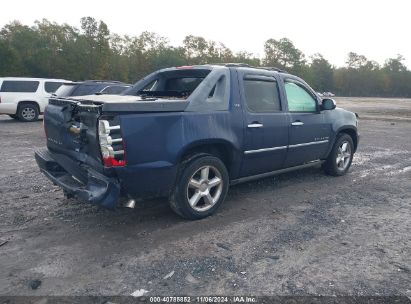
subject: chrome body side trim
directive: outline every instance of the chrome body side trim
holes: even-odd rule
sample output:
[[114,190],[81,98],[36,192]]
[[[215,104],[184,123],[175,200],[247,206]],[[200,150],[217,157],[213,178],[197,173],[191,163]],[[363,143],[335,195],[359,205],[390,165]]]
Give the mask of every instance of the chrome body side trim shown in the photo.
[[291,145],[287,146],[290,148],[300,147],[305,146],[319,144],[327,143],[330,141],[328,140],[321,140],[323,141],[318,141],[303,143]]
[[250,150],[244,151],[244,154],[251,154],[263,152],[279,150],[289,148],[303,147],[304,146],[320,144],[328,143],[330,141],[328,140],[324,140],[320,141],[317,141],[304,143],[291,145],[287,146],[279,146],[275,147],[258,149],[254,150]]
[[244,154],[251,154],[263,152],[279,150],[288,148],[286,147],[288,146],[277,146],[279,147],[265,148],[254,150],[250,150],[244,151]]

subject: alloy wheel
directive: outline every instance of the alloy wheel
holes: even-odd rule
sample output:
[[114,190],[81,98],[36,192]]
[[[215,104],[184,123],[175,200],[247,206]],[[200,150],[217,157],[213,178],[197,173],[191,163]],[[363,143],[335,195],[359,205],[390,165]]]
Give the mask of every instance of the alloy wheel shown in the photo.
[[21,115],[24,119],[29,121],[34,119],[36,115],[35,109],[34,109],[30,107],[27,107],[22,109]]
[[223,181],[222,176],[218,169],[212,166],[203,166],[194,173],[189,180],[187,187],[187,198],[190,205],[194,210],[202,212],[207,210],[213,207],[218,201],[222,193],[223,187]]
[[349,142],[347,141],[343,141],[338,148],[337,153],[336,161],[337,167],[339,170],[344,171],[348,166],[350,162],[352,154],[351,151],[351,146]]

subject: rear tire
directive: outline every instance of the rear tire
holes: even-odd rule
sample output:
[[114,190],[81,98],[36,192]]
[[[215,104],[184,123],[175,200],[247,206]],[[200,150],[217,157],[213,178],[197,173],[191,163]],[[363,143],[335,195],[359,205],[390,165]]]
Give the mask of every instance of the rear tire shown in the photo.
[[14,119],[18,119],[18,116],[15,114],[9,114],[9,118],[10,117]]
[[204,218],[214,213],[225,199],[229,185],[229,178],[227,170],[224,164],[219,158],[209,155],[203,155],[201,156],[192,158],[185,163],[177,178],[176,186],[170,198],[170,206],[176,213],[184,218],[192,220]]
[[39,110],[37,106],[35,104],[29,103],[21,103],[18,108],[17,115],[20,121],[27,122],[37,121],[38,119],[39,114]]
[[346,174],[350,167],[352,162],[354,151],[354,146],[352,138],[346,133],[342,133],[338,135],[334,145],[326,161],[323,166],[326,173],[333,176],[341,176]]

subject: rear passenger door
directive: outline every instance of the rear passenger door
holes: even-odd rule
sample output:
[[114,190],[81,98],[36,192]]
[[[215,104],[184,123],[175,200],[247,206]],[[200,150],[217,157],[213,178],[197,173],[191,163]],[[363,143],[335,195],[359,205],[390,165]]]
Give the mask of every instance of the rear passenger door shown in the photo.
[[289,130],[289,147],[285,164],[285,168],[300,165],[312,161],[322,159],[326,155],[329,145],[329,138],[331,130],[329,124],[325,122],[324,115],[319,109],[318,101],[316,96],[308,86],[299,80],[293,78],[287,79],[287,77],[284,81],[285,94],[287,101],[290,119]]
[[268,74],[248,73],[244,71],[239,71],[240,82],[241,86],[245,126],[245,137],[241,175],[244,176],[249,176],[277,170],[282,168],[285,160],[288,142],[288,118],[280,99],[278,81],[275,76]]

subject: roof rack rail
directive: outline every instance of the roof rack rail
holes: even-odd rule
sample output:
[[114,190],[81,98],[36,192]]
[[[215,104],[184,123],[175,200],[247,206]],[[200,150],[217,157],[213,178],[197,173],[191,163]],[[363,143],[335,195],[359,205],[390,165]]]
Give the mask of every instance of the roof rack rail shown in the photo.
[[97,82],[95,83],[100,82],[116,83],[122,83],[121,81],[107,80],[84,80],[84,82]]
[[253,67],[249,65],[250,64],[242,63],[225,63],[224,66],[229,67]]
[[264,67],[254,67],[258,69],[263,69],[273,71],[275,71],[283,73],[287,73],[288,72],[284,70],[276,67],[266,67],[262,66]]

